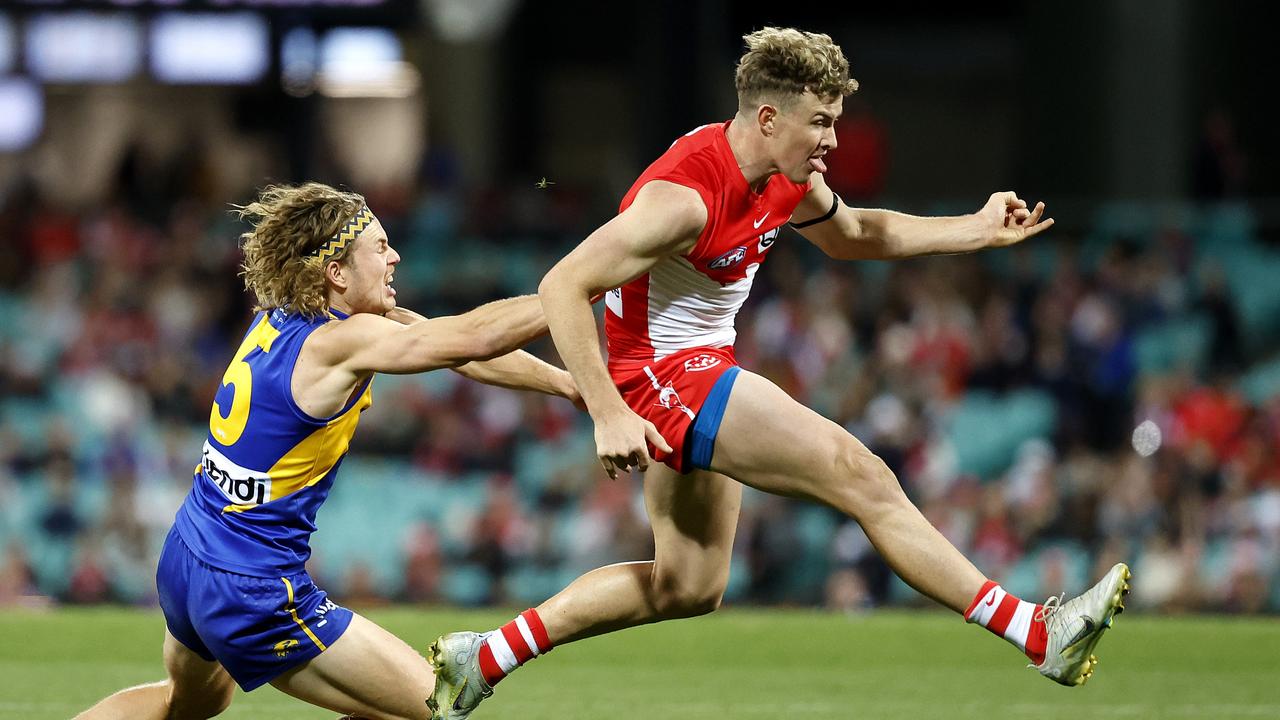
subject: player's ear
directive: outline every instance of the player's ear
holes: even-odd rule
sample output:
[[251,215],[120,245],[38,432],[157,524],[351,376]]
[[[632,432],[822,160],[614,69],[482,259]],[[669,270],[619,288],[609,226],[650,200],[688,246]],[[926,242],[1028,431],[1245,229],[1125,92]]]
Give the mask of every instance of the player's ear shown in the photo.
[[774,123],[778,113],[778,108],[768,104],[760,105],[757,111],[757,118],[762,133],[766,136],[771,136],[774,132]]
[[325,266],[324,270],[326,278],[330,284],[340,290],[345,290],[349,281],[345,276],[345,268],[343,264],[336,260],[330,260]]

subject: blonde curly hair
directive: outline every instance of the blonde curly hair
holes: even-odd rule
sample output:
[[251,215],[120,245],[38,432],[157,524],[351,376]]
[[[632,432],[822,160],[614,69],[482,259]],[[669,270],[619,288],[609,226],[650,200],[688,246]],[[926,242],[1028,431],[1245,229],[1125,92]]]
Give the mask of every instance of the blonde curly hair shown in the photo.
[[255,295],[258,311],[284,307],[309,316],[323,315],[329,304],[324,269],[329,261],[346,262],[353,242],[323,262],[315,253],[366,204],[360,194],[341,191],[325,184],[312,182],[296,186],[274,185],[264,188],[254,202],[243,206],[233,206],[240,219],[249,221],[253,228],[241,235],[244,259],[240,269],[246,288]]
[[858,82],[850,77],[849,64],[842,51],[828,35],[801,31],[793,28],[766,27],[743,36],[748,51],[740,58],[735,75],[740,111],[749,111],[768,101],[785,108],[807,90],[825,101],[852,94],[858,89]]

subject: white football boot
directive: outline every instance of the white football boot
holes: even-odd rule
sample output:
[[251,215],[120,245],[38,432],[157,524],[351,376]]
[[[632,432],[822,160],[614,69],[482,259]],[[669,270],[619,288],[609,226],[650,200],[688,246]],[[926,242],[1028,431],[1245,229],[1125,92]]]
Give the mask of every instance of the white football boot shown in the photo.
[[493,690],[486,682],[479,666],[479,652],[485,640],[485,635],[472,632],[457,632],[442,636],[430,645],[427,658],[435,670],[436,680],[435,688],[427,704],[432,713],[432,720],[466,720],[481,701],[493,694]]
[[1105,631],[1111,627],[1113,616],[1124,611],[1123,599],[1130,591],[1131,572],[1125,563],[1118,563],[1093,587],[1073,599],[1059,603],[1059,596],[1049,597],[1039,614],[1046,624],[1047,643],[1044,661],[1039,666],[1029,664],[1046,677],[1066,686],[1082,686],[1092,675],[1098,661],[1093,651]]

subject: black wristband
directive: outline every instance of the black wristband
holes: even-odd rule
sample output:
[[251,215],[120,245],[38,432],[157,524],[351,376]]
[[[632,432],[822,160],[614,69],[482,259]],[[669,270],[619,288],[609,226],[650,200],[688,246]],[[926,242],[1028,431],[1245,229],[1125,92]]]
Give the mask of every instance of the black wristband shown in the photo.
[[833,192],[833,201],[829,210],[823,216],[799,223],[791,222],[793,228],[799,229],[811,226],[828,220],[832,218],[841,204],[841,199],[837,194]]

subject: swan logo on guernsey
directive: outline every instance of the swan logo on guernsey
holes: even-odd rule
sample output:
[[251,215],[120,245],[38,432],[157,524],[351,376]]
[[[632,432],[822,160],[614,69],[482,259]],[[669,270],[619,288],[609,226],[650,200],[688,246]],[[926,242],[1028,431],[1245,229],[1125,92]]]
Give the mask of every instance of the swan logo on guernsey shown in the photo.
[[684,368],[686,372],[696,372],[708,370],[720,364],[721,360],[716,356],[708,354],[702,354],[684,361]]
[[746,246],[739,246],[715,259],[708,265],[708,269],[721,269],[733,266],[742,261],[746,255]]

